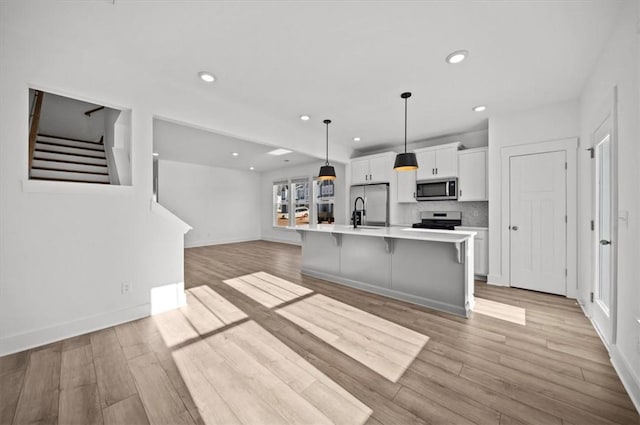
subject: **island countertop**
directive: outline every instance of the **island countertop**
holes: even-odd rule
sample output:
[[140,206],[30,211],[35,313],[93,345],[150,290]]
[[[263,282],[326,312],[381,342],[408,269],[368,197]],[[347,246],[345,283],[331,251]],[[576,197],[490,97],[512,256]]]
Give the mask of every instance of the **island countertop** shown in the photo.
[[448,230],[426,229],[419,229],[408,227],[382,227],[362,226],[355,229],[350,225],[317,224],[319,225],[302,225],[288,228],[295,230],[302,231],[343,234],[365,236],[428,241],[436,242],[461,243],[475,236],[477,232],[471,231]]

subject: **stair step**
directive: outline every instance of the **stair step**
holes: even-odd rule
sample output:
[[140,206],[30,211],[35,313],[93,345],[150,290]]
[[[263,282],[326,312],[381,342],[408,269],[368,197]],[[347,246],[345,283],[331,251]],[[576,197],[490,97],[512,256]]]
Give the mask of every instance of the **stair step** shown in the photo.
[[31,169],[30,179],[47,180],[51,180],[94,183],[109,183],[109,178],[107,175],[99,174],[79,173],[75,172],[59,171],[49,170]]
[[38,136],[46,137],[52,139],[64,140],[69,141],[74,141],[87,143],[98,144],[103,144],[99,141],[91,140],[76,139],[72,138],[55,136],[41,133],[39,133]]
[[87,173],[108,175],[108,170],[106,165],[89,165],[55,161],[34,159],[32,163],[32,169],[41,169],[54,170],[78,172]]
[[87,149],[100,151],[104,151],[104,145],[100,143],[85,142],[47,136],[38,135],[36,141],[40,143],[43,143],[60,146],[66,146]]
[[34,159],[50,160],[54,161],[74,163],[90,165],[107,165],[106,159],[66,154],[54,153],[38,151],[35,151],[34,155]]
[[106,158],[105,152],[101,151],[62,146],[50,144],[36,143],[35,150],[38,151],[58,153],[92,157],[97,158]]

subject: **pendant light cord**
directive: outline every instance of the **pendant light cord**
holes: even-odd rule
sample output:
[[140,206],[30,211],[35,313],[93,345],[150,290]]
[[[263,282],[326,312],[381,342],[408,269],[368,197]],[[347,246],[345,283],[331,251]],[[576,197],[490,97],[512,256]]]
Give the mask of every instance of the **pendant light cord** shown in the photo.
[[405,147],[404,152],[407,153],[407,97],[404,98],[405,102],[405,118],[404,127],[405,132],[404,137],[404,143]]
[[325,120],[326,130],[326,160],[325,165],[329,166],[328,155],[328,130],[330,121],[329,120]]

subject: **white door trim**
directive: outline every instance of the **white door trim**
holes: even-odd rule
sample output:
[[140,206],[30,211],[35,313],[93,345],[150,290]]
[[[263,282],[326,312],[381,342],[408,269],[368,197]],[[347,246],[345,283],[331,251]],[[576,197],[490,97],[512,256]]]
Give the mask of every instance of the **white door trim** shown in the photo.
[[501,150],[501,169],[503,173],[501,184],[501,222],[496,225],[500,225],[502,275],[506,284],[510,286],[510,264],[509,239],[510,235],[508,219],[510,212],[510,184],[509,173],[505,174],[504,170],[509,170],[510,157],[514,156],[561,151],[566,152],[567,170],[566,190],[567,202],[567,214],[568,218],[566,239],[567,243],[567,298],[576,298],[577,292],[577,169],[577,156],[578,138],[567,138],[558,140],[546,141],[528,144],[504,147]]

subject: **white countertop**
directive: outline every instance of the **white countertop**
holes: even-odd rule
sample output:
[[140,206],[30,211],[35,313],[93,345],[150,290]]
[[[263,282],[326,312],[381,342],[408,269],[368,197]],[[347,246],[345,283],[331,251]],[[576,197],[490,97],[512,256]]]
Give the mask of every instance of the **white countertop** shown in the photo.
[[457,230],[466,231],[488,231],[488,227],[483,227],[463,226],[455,226],[456,231]]
[[289,228],[294,230],[316,232],[345,234],[354,235],[416,240],[456,243],[460,243],[476,235],[475,231],[420,229],[396,227],[363,228],[359,226],[356,230],[350,225],[342,225],[320,224],[315,226],[303,225]]

